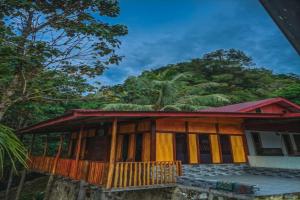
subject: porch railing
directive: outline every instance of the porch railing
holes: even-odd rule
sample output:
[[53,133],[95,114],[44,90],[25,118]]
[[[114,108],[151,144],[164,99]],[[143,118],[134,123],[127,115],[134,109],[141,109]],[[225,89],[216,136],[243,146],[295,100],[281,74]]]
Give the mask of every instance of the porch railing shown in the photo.
[[114,171],[113,187],[118,188],[135,187],[164,184],[169,184],[176,183],[176,176],[181,175],[181,161],[169,162],[168,161],[162,162],[149,161],[147,162],[120,162],[116,163]]
[[[149,161],[145,162],[116,162],[114,169],[114,175],[112,184],[112,188],[142,187],[144,186],[176,183],[176,177],[182,175],[182,167],[180,161],[169,162],[167,161],[164,162]],[[55,167],[55,157],[31,156],[28,166],[31,170],[44,173],[53,173],[61,176],[68,177],[75,180],[84,180],[91,184],[102,186],[106,185],[108,168],[108,163],[96,161],[81,160],[76,163],[76,160],[71,159],[59,158]]]
[[[76,160],[70,159],[61,158],[58,159],[56,168],[54,172],[55,175],[59,175],[61,176],[68,177],[75,180],[84,180],[91,184],[98,185],[104,185],[106,182],[106,176],[108,164],[103,162],[93,161],[81,160],[76,164]],[[54,157],[31,156],[29,164],[29,168],[34,171],[45,173],[52,173],[53,167],[55,161]]]

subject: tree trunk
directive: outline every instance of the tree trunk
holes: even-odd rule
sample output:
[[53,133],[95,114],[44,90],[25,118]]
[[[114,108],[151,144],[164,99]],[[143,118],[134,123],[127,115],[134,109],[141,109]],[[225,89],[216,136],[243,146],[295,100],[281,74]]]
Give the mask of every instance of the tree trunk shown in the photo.
[[84,200],[86,196],[86,188],[87,184],[84,180],[80,180],[79,186],[79,190],[77,198],[77,200]]
[[48,200],[50,198],[50,194],[51,190],[54,180],[54,178],[55,178],[53,174],[50,174],[46,188],[45,193],[44,200]]
[[20,199],[21,191],[22,191],[26,176],[26,169],[23,169],[21,174],[21,178],[19,184],[16,195],[15,200],[19,200]]
[[5,195],[5,200],[8,200],[9,198],[9,194],[12,183],[13,177],[13,171],[15,170],[11,169],[10,172],[8,181]]
[[3,92],[1,97],[0,98],[1,99],[0,104],[0,122],[1,122],[5,114],[9,107],[13,104],[13,100],[11,98],[15,93],[16,88],[18,88],[19,76],[15,75],[13,79],[10,83],[8,87]]

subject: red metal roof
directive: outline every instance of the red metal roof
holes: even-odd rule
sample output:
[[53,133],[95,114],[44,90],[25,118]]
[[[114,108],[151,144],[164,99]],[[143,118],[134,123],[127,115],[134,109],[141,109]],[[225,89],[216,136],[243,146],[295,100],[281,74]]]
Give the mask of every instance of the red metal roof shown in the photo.
[[[72,110],[64,115],[60,116],[56,118],[50,119],[28,127],[22,129],[17,131],[19,133],[37,132],[62,131],[70,131],[71,129],[83,124],[92,124],[90,123],[98,124],[102,121],[110,121],[114,118],[118,118],[120,120],[128,120],[136,118],[147,118],[170,117],[179,117],[192,118],[199,117],[222,118],[232,118],[255,119],[268,119],[291,118],[296,118],[300,117],[300,106],[297,105],[285,99],[281,98],[272,98],[253,102],[249,102],[237,104],[215,108],[212,108],[195,112],[181,112],[159,111],[107,111],[91,109],[78,109]],[[271,103],[276,103],[286,107],[287,108],[296,112],[290,113],[259,113],[247,112],[258,107],[273,104]]]
[[242,103],[235,104],[226,106],[211,108],[200,110],[202,112],[249,112],[261,107],[268,105],[274,104],[278,104],[284,107],[293,112],[300,112],[300,106],[291,102],[286,99],[279,97],[277,98],[273,98],[255,101]]
[[259,118],[261,119],[280,118],[284,114],[262,113],[243,113],[235,112],[237,113],[229,112],[231,113],[221,112],[175,112],[153,111],[149,111],[145,112],[141,111],[114,111],[92,110],[88,110],[76,109],[64,115],[60,116],[56,118],[50,119],[28,127],[21,129],[16,132],[20,133],[37,132],[58,131],[62,131],[69,130],[80,124],[86,124],[90,122],[98,123],[98,124],[102,121],[110,121],[114,118],[117,118],[121,120],[128,120],[136,118],[148,118],[171,117],[180,117],[191,118],[200,117],[223,118],[242,118],[246,119],[251,118],[255,119]]

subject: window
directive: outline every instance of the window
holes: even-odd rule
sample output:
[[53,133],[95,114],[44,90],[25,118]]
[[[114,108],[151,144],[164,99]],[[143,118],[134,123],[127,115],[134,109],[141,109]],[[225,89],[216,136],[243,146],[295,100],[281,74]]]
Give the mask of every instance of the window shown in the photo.
[[200,163],[212,163],[211,153],[211,149],[210,144],[209,135],[205,134],[200,134],[198,135],[199,147],[199,157]]
[[253,132],[251,133],[254,146],[255,151],[258,156],[259,154],[260,156],[262,147],[261,140],[259,133],[255,132]]
[[287,154],[290,155],[294,154],[294,152],[291,141],[290,135],[286,134],[283,134],[282,136],[284,144],[286,148]]
[[181,160],[183,164],[184,164],[188,163],[187,146],[187,135],[183,133],[179,133],[175,135],[176,145],[176,160]]
[[300,135],[293,135],[294,140],[296,145],[297,151],[298,152],[300,152]]
[[231,144],[230,139],[228,135],[220,135],[220,141],[222,157],[223,163],[232,163],[233,161],[232,155]]
[[[262,144],[262,139],[260,133],[254,132],[251,133],[253,142],[256,155],[269,156],[281,156],[283,155],[282,148],[280,147],[272,147],[264,148]],[[262,133],[265,134],[270,134],[268,133]],[[266,141],[267,143],[267,140],[263,140]],[[269,141],[270,143],[270,140]]]
[[129,140],[129,135],[125,135],[123,136],[122,149],[122,159],[123,163],[125,161],[127,161],[128,156]]
[[143,135],[141,134],[136,134],[136,144],[135,157],[135,161],[140,162],[138,161],[142,161],[142,143]]
[[262,113],[262,112],[261,108],[256,108],[255,111],[257,113]]

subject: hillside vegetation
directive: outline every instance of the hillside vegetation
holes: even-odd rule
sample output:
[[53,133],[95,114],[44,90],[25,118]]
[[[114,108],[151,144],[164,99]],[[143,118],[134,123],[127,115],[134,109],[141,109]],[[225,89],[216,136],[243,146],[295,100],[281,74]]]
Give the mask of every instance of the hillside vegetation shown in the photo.
[[278,96],[282,96],[288,98],[296,103],[300,103],[300,77],[294,74],[275,74],[271,71],[264,68],[255,67],[253,60],[240,51],[232,49],[228,50],[220,50],[204,55],[202,58],[180,63],[169,65],[150,71],[144,71],[139,77],[129,77],[123,84],[101,89],[98,95],[104,97],[105,104],[102,108],[108,110],[172,110],[177,111],[184,110],[193,111],[208,107],[220,106],[235,103],[256,100]]
[[[123,84],[103,87],[94,94],[85,96],[79,95],[64,99],[48,102],[43,101],[24,103],[20,103],[10,108],[3,122],[12,127],[19,128],[60,115],[70,109],[78,108],[112,110],[141,110],[146,111],[153,110],[192,111],[199,110],[205,108],[261,99],[278,96],[282,96],[287,98],[296,103],[300,103],[300,77],[294,74],[275,74],[271,71],[263,68],[256,67],[250,58],[240,51],[231,49],[232,50],[220,50],[207,54],[200,58],[180,63],[169,65],[150,71],[144,71],[140,76],[134,77],[128,77]],[[59,91],[57,91],[57,96],[60,96]]]

